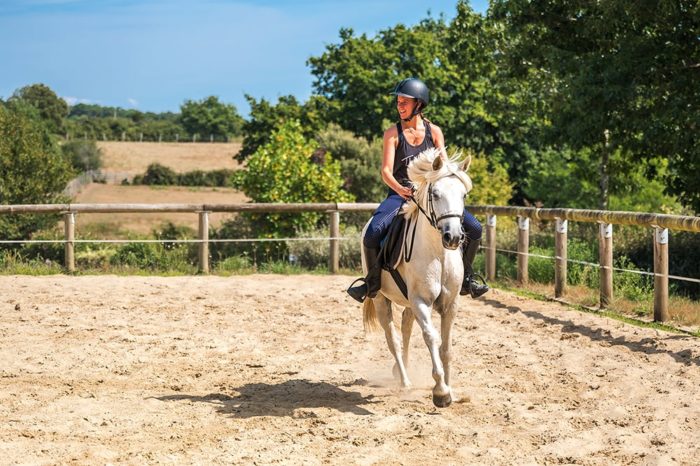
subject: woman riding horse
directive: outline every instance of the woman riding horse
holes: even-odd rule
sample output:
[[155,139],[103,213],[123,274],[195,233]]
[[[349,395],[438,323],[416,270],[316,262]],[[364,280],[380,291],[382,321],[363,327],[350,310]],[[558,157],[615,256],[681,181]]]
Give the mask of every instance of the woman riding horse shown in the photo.
[[[391,94],[396,96],[397,109],[401,121],[387,129],[383,136],[383,159],[381,172],[382,178],[389,188],[388,195],[375,212],[363,240],[363,247],[368,272],[366,278],[357,280],[365,282],[357,286],[351,286],[347,291],[351,297],[360,302],[364,301],[366,297],[374,298],[381,287],[381,270],[379,262],[380,243],[391,223],[405,202],[409,200],[413,193],[407,171],[408,164],[414,157],[431,147],[444,149],[444,137],[441,129],[426,119],[422,113],[429,103],[429,89],[420,79],[408,78],[400,82]],[[465,208],[462,227],[466,235],[466,242],[462,247],[464,270],[464,277],[459,295],[469,294],[474,298],[481,296],[489,290],[489,285],[477,283],[474,279],[472,264],[479,247],[482,233],[481,224]]]

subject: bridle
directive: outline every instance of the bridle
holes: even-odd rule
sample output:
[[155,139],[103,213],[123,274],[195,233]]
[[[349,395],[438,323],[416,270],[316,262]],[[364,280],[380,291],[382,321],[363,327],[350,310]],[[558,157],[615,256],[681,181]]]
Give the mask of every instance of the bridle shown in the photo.
[[[433,202],[433,196],[432,183],[429,183],[428,188],[428,212],[423,208],[412,194],[409,199],[414,202],[419,210],[426,218],[431,226],[435,229],[439,231],[438,223],[443,219],[456,217],[460,218],[460,223],[463,223],[464,212],[463,208],[459,213],[453,212],[449,212],[438,217],[436,215]],[[406,244],[407,248],[405,249],[404,256],[405,261],[409,262],[411,258],[415,241],[415,236],[417,224],[417,220],[413,227],[410,244]],[[459,244],[461,245],[466,239],[466,234],[462,231]],[[410,226],[410,222],[406,225],[405,236],[405,242],[407,237]],[[451,174],[450,176],[455,176],[457,175]]]
[[[433,196],[432,183],[429,183],[428,188],[428,213],[422,207],[415,199],[413,195],[410,196],[410,200],[414,202],[420,211],[428,220],[432,227],[439,230],[437,223],[446,218],[451,218],[456,217],[460,218],[460,221],[463,221],[464,214],[463,210],[458,213],[453,212],[449,212],[439,217],[436,217],[433,201]],[[457,175],[451,174],[450,176],[455,176]]]

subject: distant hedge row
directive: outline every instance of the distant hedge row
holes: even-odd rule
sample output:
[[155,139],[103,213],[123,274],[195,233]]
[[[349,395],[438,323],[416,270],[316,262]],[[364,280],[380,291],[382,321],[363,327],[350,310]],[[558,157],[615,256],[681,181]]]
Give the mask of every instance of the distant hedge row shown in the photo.
[[168,167],[155,163],[148,166],[145,174],[135,176],[131,183],[135,185],[156,185],[222,187],[227,187],[231,185],[230,179],[235,170],[227,169],[221,169],[209,171],[196,170],[183,173],[177,173]]

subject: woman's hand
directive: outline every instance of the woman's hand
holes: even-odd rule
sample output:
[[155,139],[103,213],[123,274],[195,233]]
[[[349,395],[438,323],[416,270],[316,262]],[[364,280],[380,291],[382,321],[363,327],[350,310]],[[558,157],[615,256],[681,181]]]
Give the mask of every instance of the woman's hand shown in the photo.
[[412,197],[413,193],[413,189],[409,187],[407,187],[401,186],[400,189],[396,190],[397,194],[399,194],[403,199],[408,200]]

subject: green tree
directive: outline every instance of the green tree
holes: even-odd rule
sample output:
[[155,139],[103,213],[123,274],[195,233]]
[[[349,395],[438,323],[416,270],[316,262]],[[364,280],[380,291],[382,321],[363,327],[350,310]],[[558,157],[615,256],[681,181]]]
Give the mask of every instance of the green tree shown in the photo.
[[564,143],[576,150],[587,148],[596,154],[596,167],[599,171],[599,206],[605,208],[608,204],[611,155],[617,151],[636,160],[665,156],[671,158],[670,171],[675,177],[669,189],[700,210],[700,149],[696,132],[700,123],[700,89],[697,85],[697,69],[700,62],[700,4],[694,0],[665,0],[657,2],[642,0],[583,0],[563,1],[493,0],[489,15],[508,29],[513,46],[507,50],[511,66],[541,70],[553,77],[546,100],[551,106],[551,139],[560,144]]
[[33,84],[17,90],[9,100],[11,102],[20,102],[30,106],[36,110],[40,119],[45,123],[49,131],[53,134],[58,134],[63,132],[64,128],[64,119],[68,114],[68,105],[62,98],[58,97],[54,91],[44,84]]
[[[0,204],[39,204],[60,202],[66,200],[61,194],[72,174],[70,165],[48,133],[45,127],[21,112],[0,107]],[[0,215],[0,237],[12,240],[27,239],[34,231],[55,223],[56,219],[46,215]]]
[[[477,153],[485,153],[508,168],[510,179],[522,180],[537,149],[539,132],[545,121],[538,104],[537,87],[503,69],[502,50],[508,43],[500,25],[474,12],[466,1],[458,1],[456,17],[450,22],[429,18],[412,27],[400,25],[381,31],[375,37],[357,36],[349,29],[340,30],[340,44],[330,44],[321,56],[308,59],[315,78],[314,91],[326,100],[327,118],[345,129],[370,140],[380,134],[396,117],[394,99],[388,94],[402,77],[415,76],[425,81],[431,91],[430,104],[424,115],[442,127],[448,147],[465,147]],[[515,185],[516,200],[523,198],[521,186]]]
[[[236,188],[240,189],[254,202],[267,203],[298,202],[302,203],[325,202],[348,202],[353,200],[352,196],[342,189],[343,181],[340,174],[340,164],[328,154],[319,156],[317,142],[304,138],[301,125],[298,121],[291,120],[284,123],[272,134],[269,142],[261,147],[247,159],[245,168],[234,173],[233,183]],[[314,213],[302,214],[269,214],[252,216],[257,231],[266,237],[279,237],[292,236],[301,231],[307,231],[315,227],[322,218],[322,214]]]
[[201,138],[207,138],[211,135],[222,138],[240,135],[243,123],[243,119],[238,113],[236,107],[232,104],[226,104],[219,101],[218,97],[214,96],[210,96],[199,101],[186,100],[181,107],[181,112],[180,119],[183,126],[190,134],[199,134]]
[[279,97],[277,102],[273,104],[263,98],[258,101],[250,95],[245,95],[250,107],[249,117],[242,126],[243,137],[242,148],[235,157],[238,161],[242,162],[270,140],[272,134],[282,124],[290,120],[300,121],[302,134],[308,139],[314,138],[316,134],[325,124],[323,120],[325,114],[324,107],[324,99],[312,96],[306,104],[302,104],[292,95]]
[[388,122],[396,119],[394,100],[390,93],[401,79],[411,76],[420,77],[431,89],[431,104],[426,112],[437,121],[448,121],[450,109],[441,104],[451,91],[449,84],[457,77],[442,42],[445,36],[446,28],[443,20],[427,19],[412,28],[400,25],[379,32],[376,37],[369,37],[365,34],[356,37],[352,29],[340,29],[340,44],[330,44],[320,57],[312,57],[307,61],[315,77],[314,89],[317,94],[327,100],[327,118],[341,127],[369,140],[382,133]]
[[82,172],[93,170],[99,170],[102,166],[102,151],[97,145],[94,140],[89,141],[73,141],[67,142],[61,145],[61,149],[64,155],[70,162],[75,171]]
[[513,194],[514,186],[509,177],[506,167],[502,164],[494,160],[489,160],[484,154],[476,154],[470,151],[465,151],[471,155],[472,159],[468,172],[467,172],[472,180],[473,187],[468,196],[468,203],[475,205],[506,205],[510,200]]
[[337,124],[331,124],[329,127],[319,132],[317,138],[319,149],[330,154],[340,162],[343,185],[343,189],[353,195],[357,202],[377,202],[385,197],[387,188],[382,180],[380,171],[382,160],[382,140],[378,138],[370,142],[360,137],[354,136],[351,132],[341,129]]

